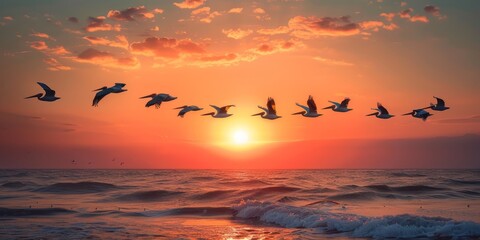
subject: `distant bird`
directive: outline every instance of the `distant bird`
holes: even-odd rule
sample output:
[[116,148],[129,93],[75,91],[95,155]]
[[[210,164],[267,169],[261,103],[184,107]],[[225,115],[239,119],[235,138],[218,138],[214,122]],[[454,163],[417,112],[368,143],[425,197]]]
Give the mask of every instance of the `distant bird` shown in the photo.
[[451,107],[446,107],[445,105],[445,101],[443,99],[433,96],[437,101],[437,104],[430,103],[430,106],[428,107],[422,108],[425,109],[429,109],[429,108],[436,111],[442,111],[447,110]]
[[341,103],[333,102],[334,101],[330,101],[328,102],[335,104],[324,108],[322,109],[331,109],[336,112],[347,112],[352,110],[354,109],[349,109],[348,106],[350,99],[351,98],[345,98]]
[[177,99],[177,97],[174,97],[168,94],[163,94],[165,93],[156,94],[155,93],[142,97],[140,97],[140,99],[147,98],[152,98],[151,100],[146,103],[145,107],[149,107],[153,105],[155,105],[156,109],[160,108],[162,102],[166,102],[171,101]]
[[44,83],[38,82],[36,83],[39,84],[45,92],[45,94],[39,93],[35,95],[27,97],[24,99],[34,98],[38,98],[38,100],[43,101],[52,102],[57,100],[61,98],[55,96],[55,91],[53,90],[48,86]]
[[122,88],[127,84],[121,83],[115,83],[115,85],[114,86],[109,88],[105,86],[101,88],[94,90],[95,91],[99,91],[95,96],[93,100],[92,106],[93,106],[97,107],[100,101],[101,100],[106,96],[111,93],[120,93],[128,90]]
[[403,116],[410,115],[411,115],[416,118],[420,118],[424,121],[430,116],[434,115],[429,113],[429,112],[422,109],[416,109],[409,113],[403,114]]
[[177,116],[179,116],[183,118],[186,113],[192,111],[197,111],[202,110],[204,109],[194,105],[189,106],[185,105],[180,107],[174,108],[175,109],[183,109],[181,110],[180,110]]
[[221,107],[221,108],[214,105],[209,105],[216,110],[216,114],[215,112],[205,113],[207,114],[202,114],[202,116],[207,116],[209,115],[213,117],[214,118],[226,118],[231,116],[234,114],[231,114],[227,113],[229,108],[231,107],[235,107],[235,105],[229,105]]
[[296,105],[304,109],[304,111],[294,113],[291,115],[296,115],[300,114],[305,117],[307,117],[314,118],[322,115],[317,112],[317,107],[315,102],[312,96],[309,96],[307,103],[308,107],[300,104],[298,103],[296,103]]
[[278,116],[276,110],[276,106],[275,102],[273,98],[269,97],[267,101],[267,108],[261,107],[263,106],[259,106],[257,107],[263,110],[263,112],[251,115],[253,116],[257,116],[260,115],[261,117],[265,119],[274,120],[282,117],[280,116]]
[[124,162],[121,162],[120,165],[123,166],[124,164]]
[[394,115],[390,115],[388,111],[381,103],[377,103],[377,108],[372,108],[372,110],[375,110],[379,112],[372,113],[365,116],[376,116],[377,118],[384,119],[388,119],[392,117],[394,117]]
[[76,164],[76,161],[74,160],[71,161],[72,164]]

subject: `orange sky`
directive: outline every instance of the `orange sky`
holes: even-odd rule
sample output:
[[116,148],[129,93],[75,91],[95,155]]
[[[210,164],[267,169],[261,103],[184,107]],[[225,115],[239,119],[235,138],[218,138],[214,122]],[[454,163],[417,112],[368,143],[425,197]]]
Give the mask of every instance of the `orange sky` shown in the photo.
[[[479,163],[471,160],[480,155],[475,148],[461,150],[460,142],[480,143],[477,137],[464,139],[463,134],[480,134],[479,84],[480,74],[478,67],[480,34],[474,20],[479,4],[471,1],[440,1],[433,6],[424,1],[359,1],[354,3],[341,1],[218,1],[187,0],[181,1],[120,1],[102,2],[88,1],[72,9],[62,1],[52,4],[5,1],[0,4],[0,30],[1,70],[0,101],[1,167],[69,167],[72,159],[82,162],[93,161],[95,165],[79,167],[118,167],[111,158],[124,159],[130,168],[217,168],[242,167],[246,168],[431,167],[479,167]],[[311,119],[290,115],[300,110],[294,102],[305,104],[308,95],[313,95],[319,107],[329,106],[328,100],[339,101],[350,96],[352,112],[338,114],[326,109],[320,118]],[[392,159],[385,162],[371,161],[366,156],[375,156],[381,141],[394,150],[398,144],[402,150],[396,153],[425,154],[433,159],[400,165]],[[401,114],[426,106],[433,101],[432,95],[442,97],[452,109],[437,113],[425,122]],[[460,147],[434,157],[399,140],[424,141],[428,146],[423,151],[439,150],[443,144],[435,145],[435,137],[443,137]],[[90,107],[95,88],[112,85],[116,82],[126,83],[127,92],[109,95],[101,101],[98,108]],[[274,97],[281,120],[269,121],[249,115],[259,112],[257,105],[265,105],[268,97]],[[36,81],[44,82],[57,91],[60,100],[51,103],[22,98],[42,92]],[[163,103],[161,109],[145,108],[145,99],[138,98],[153,93],[168,93],[179,98],[171,102]],[[199,115],[211,111],[209,104],[222,105],[235,104],[230,110],[234,115],[226,119],[214,119]],[[395,117],[387,121],[366,116],[378,102],[383,103]],[[181,120],[173,108],[184,105],[197,105],[205,109],[200,112],[190,112]],[[234,134],[239,131],[249,137],[244,145],[235,144]],[[456,165],[440,165],[458,154],[465,160]]]

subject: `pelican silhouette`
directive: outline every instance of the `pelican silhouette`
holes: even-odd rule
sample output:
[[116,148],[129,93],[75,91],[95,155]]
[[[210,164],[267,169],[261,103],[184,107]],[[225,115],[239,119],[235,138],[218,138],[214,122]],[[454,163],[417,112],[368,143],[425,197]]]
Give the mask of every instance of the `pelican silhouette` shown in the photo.
[[308,107],[300,104],[298,103],[296,103],[296,105],[304,109],[304,111],[294,113],[291,115],[296,115],[300,114],[305,117],[307,117],[314,118],[322,115],[317,112],[317,107],[315,102],[312,96],[310,95],[307,101],[307,103]]
[[420,118],[424,121],[430,116],[434,115],[429,113],[429,112],[422,109],[416,109],[409,113],[403,114],[403,116],[410,115],[411,115],[416,118]]
[[128,90],[122,88],[127,84],[121,83],[115,83],[115,85],[114,86],[109,88],[105,86],[101,88],[94,90],[95,91],[100,91],[98,92],[97,92],[93,100],[92,106],[93,106],[97,107],[100,101],[106,96],[111,93],[120,93]]
[[231,116],[234,114],[229,114],[227,113],[229,108],[231,107],[235,107],[235,105],[229,105],[221,107],[221,108],[214,105],[209,105],[216,110],[216,114],[215,112],[205,113],[207,114],[202,114],[202,116],[207,116],[209,115],[213,117],[214,118],[226,118]]
[[274,120],[282,117],[280,116],[278,116],[276,110],[276,106],[275,102],[273,98],[269,97],[267,103],[267,108],[261,107],[263,106],[257,106],[264,111],[256,114],[251,115],[253,116],[257,116],[260,115],[261,117],[265,119]]
[[55,91],[53,90],[48,86],[44,83],[38,82],[36,83],[39,84],[45,92],[45,94],[39,93],[35,95],[24,98],[26,99],[33,98],[37,98],[38,100],[43,101],[52,102],[57,100],[61,98],[55,96]]
[[145,107],[149,107],[153,105],[155,105],[156,109],[160,108],[162,102],[166,102],[171,101],[177,99],[177,97],[174,97],[168,94],[163,94],[165,93],[158,94],[154,93],[146,96],[140,97],[140,99],[148,98],[152,98],[151,100],[146,103]]
[[390,115],[388,111],[381,103],[377,103],[377,108],[372,108],[372,110],[375,110],[379,112],[372,113],[365,116],[375,116],[380,119],[388,119],[392,117],[394,117],[394,115]]
[[437,101],[437,104],[430,103],[430,106],[428,107],[422,108],[425,109],[429,109],[429,108],[436,111],[442,111],[447,110],[451,107],[446,107],[445,105],[445,101],[443,99],[433,96]]
[[354,109],[350,109],[349,110],[348,105],[350,101],[350,98],[345,98],[341,103],[330,101],[329,102],[333,104],[335,104],[324,108],[322,109],[331,109],[336,112],[347,112],[352,110]]
[[199,108],[198,106],[193,105],[189,106],[186,105],[179,107],[173,109],[183,109],[181,110],[180,110],[177,116],[179,116],[183,118],[186,113],[192,111],[196,111],[203,110],[203,108]]

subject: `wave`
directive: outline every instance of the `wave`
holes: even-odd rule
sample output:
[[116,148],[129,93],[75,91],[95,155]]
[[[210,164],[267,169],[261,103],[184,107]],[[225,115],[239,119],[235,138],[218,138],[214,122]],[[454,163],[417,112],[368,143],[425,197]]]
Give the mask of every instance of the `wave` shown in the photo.
[[173,196],[179,195],[185,193],[183,192],[174,191],[160,190],[155,190],[151,191],[139,191],[119,196],[113,199],[114,200],[118,201],[133,202],[146,202],[163,201],[168,199]]
[[395,187],[391,187],[387,185],[369,185],[364,187],[377,191],[382,192],[387,192],[408,193],[414,193],[431,192],[436,191],[447,190],[446,188],[442,188],[434,187],[423,185],[412,185]]
[[35,191],[42,192],[50,193],[65,194],[76,194],[95,193],[113,190],[120,188],[115,185],[107,183],[97,182],[93,182],[86,181],[82,182],[57,183],[44,187],[38,189]]
[[451,183],[459,185],[480,185],[480,181],[470,180],[464,180],[452,179],[447,180]]
[[242,194],[249,194],[252,196],[258,196],[270,194],[283,193],[293,192],[301,190],[300,188],[283,186],[274,186],[272,187],[259,188],[255,189],[247,190],[242,191]]
[[236,192],[236,190],[214,190],[216,191],[212,191],[201,194],[199,194],[193,197],[194,199],[201,200],[207,200],[216,199],[222,197],[224,197],[232,193]]
[[427,175],[415,173],[396,172],[394,172],[390,174],[395,177],[424,177]]
[[260,180],[256,179],[253,179],[249,180],[237,181],[227,180],[220,182],[222,184],[231,186],[232,185],[238,186],[261,185],[271,185],[270,183]]
[[1,185],[2,187],[9,188],[21,188],[26,186],[27,185],[19,181],[14,181],[12,182],[7,182]]
[[242,201],[241,203],[233,207],[235,217],[245,219],[252,219],[289,228],[311,228],[323,233],[339,233],[353,237],[374,238],[463,238],[475,238],[480,237],[480,224],[468,221],[455,221],[451,219],[435,217],[429,217],[410,215],[407,214],[403,215],[379,217],[368,217],[346,213],[336,213],[303,207],[296,207],[283,204],[275,203],[252,201]]
[[379,196],[375,193],[373,192],[369,192],[363,191],[365,192],[357,192],[351,193],[339,194],[327,197],[327,199],[332,200],[370,200],[375,198]]
[[75,211],[62,208],[0,208],[0,217],[19,217],[40,216],[46,216],[60,214],[64,214],[75,213]]

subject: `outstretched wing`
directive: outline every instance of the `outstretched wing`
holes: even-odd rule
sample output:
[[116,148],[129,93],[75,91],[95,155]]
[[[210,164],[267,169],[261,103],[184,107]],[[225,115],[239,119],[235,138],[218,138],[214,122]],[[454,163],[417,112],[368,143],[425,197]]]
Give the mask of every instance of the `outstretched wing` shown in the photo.
[[435,99],[436,97],[437,101],[437,107],[441,106],[445,106],[445,101],[442,99],[434,96]]
[[221,108],[220,109],[219,113],[223,114],[227,114],[228,111],[230,107],[232,107],[235,105],[226,105],[228,106],[224,106]]
[[311,111],[310,110],[310,108],[306,106],[296,103],[296,105],[300,107],[306,111],[307,112]]
[[92,106],[98,106],[98,104],[104,97],[110,93],[111,92],[107,90],[109,89],[107,89],[97,92],[93,100]]
[[310,112],[314,112],[317,111],[317,107],[315,102],[312,96],[309,96],[308,101],[307,99],[307,104],[310,109]]
[[268,98],[268,99],[267,103],[268,113],[272,114],[276,114],[276,106],[275,102],[273,98]]
[[377,103],[377,107],[380,112],[380,114],[384,114],[388,115],[389,114],[388,110],[384,107],[383,106],[381,103]]
[[340,107],[345,108],[347,108],[350,100],[350,98],[346,98],[341,102]]
[[115,83],[115,87],[122,88],[127,85],[123,83]]
[[45,92],[45,96],[55,96],[55,91],[53,90],[45,84],[40,82],[37,82],[42,88]]

